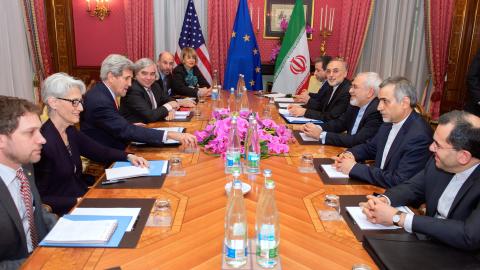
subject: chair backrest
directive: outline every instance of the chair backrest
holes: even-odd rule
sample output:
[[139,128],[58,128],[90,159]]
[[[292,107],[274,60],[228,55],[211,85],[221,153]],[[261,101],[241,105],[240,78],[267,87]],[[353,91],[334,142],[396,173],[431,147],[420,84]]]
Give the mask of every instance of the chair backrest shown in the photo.
[[317,93],[319,90],[322,83],[323,82],[318,81],[316,77],[313,75],[311,75],[309,79],[308,90],[307,88],[308,92],[313,93]]

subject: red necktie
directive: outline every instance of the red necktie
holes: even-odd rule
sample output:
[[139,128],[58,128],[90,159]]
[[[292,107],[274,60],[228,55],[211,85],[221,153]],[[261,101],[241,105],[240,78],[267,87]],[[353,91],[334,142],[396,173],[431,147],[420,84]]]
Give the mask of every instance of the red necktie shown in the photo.
[[30,231],[30,234],[33,248],[35,249],[38,245],[38,241],[36,229],[34,221],[33,204],[33,200],[29,182],[27,178],[24,173],[22,168],[19,168],[16,173],[16,177],[20,180],[20,191],[22,199],[26,208],[26,209]]

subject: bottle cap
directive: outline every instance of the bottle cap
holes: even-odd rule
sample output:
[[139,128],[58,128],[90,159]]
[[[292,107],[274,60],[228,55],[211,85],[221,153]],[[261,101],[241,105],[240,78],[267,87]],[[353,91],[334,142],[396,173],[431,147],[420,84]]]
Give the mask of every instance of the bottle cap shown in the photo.
[[272,176],[272,171],[269,169],[265,169],[263,172],[263,173],[265,177],[269,177]]

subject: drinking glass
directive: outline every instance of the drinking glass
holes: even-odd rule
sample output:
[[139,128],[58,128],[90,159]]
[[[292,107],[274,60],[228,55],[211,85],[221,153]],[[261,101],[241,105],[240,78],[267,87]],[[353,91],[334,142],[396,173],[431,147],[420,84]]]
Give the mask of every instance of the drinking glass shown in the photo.
[[309,153],[304,153],[300,158],[300,164],[298,168],[299,172],[304,173],[310,173],[315,172],[313,161],[313,155]]
[[172,155],[169,161],[169,171],[168,175],[171,176],[185,176],[186,174],[186,173],[182,166],[182,161],[181,157],[177,155]]

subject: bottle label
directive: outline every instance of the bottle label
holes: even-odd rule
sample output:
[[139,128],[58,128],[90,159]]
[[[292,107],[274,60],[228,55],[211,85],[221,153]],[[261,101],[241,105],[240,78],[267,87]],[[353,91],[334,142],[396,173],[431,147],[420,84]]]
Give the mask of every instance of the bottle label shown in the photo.
[[240,164],[240,154],[239,152],[229,153],[227,151],[226,160],[227,167],[232,167],[237,165]]
[[249,151],[247,160],[248,162],[248,166],[251,167],[258,167],[259,165],[260,155],[254,152],[250,152]]
[[269,259],[278,257],[278,243],[275,237],[275,226],[271,224],[263,224],[258,235],[257,244],[256,255],[262,258]]
[[225,245],[225,251],[226,257],[233,259],[238,258],[246,257],[247,255],[247,247],[244,240],[231,240],[229,246],[226,242]]
[[267,259],[274,259],[278,257],[278,247],[277,247],[270,249],[263,249],[259,246],[257,246],[256,255],[262,258]]

